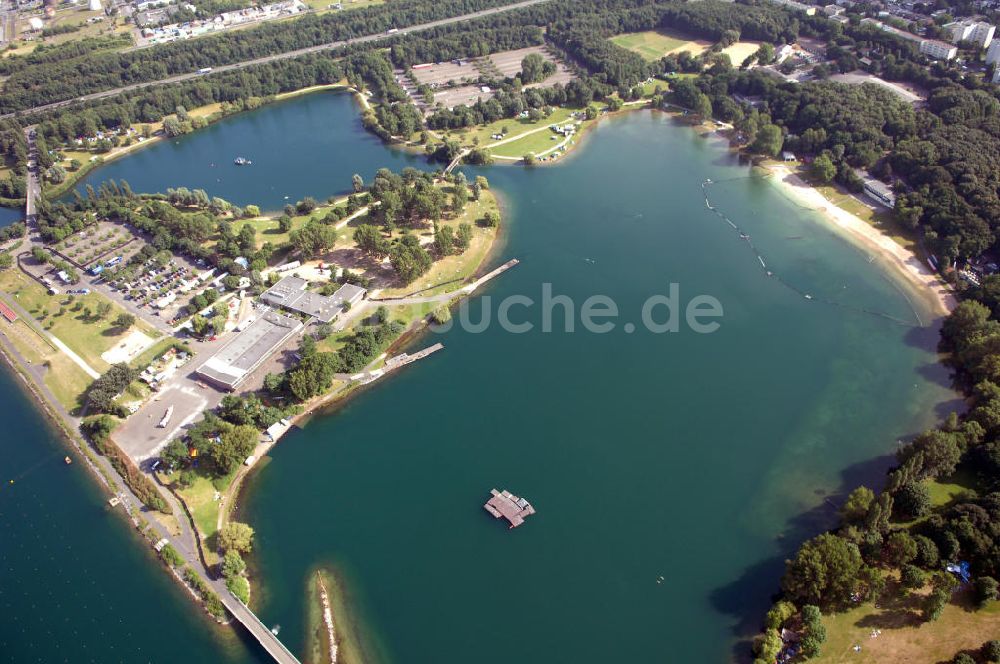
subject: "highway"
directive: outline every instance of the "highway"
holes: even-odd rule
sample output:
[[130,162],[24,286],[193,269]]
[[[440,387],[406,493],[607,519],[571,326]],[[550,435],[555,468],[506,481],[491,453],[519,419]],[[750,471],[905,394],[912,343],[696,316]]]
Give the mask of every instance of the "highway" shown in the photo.
[[67,106],[75,103],[101,99],[148,87],[180,82],[203,76],[207,76],[255,65],[263,64],[339,48],[350,44],[373,43],[450,24],[461,22],[544,3],[550,0],[524,0],[516,3],[402,28],[390,33],[379,33],[342,41],[336,41],[245,61],[213,67],[210,74],[202,74],[197,71],[148,82],[139,83],[38,106],[16,112],[0,115],[0,119],[25,116]]

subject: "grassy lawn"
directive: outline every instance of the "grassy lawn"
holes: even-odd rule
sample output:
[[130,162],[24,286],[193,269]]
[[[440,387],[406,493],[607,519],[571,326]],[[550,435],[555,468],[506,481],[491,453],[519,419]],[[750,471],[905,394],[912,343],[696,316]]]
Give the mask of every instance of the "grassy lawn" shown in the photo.
[[4,321],[0,322],[0,332],[6,336],[21,355],[33,366],[46,366],[43,381],[63,407],[69,412],[75,412],[82,404],[82,395],[91,383],[90,377],[70,359],[49,344],[28,322],[21,319],[12,325]]
[[[925,624],[919,616],[920,594],[892,602],[877,609],[871,604],[865,604],[846,612],[822,617],[827,631],[827,640],[818,656],[809,661],[818,664],[895,664],[901,662],[948,662],[959,652],[978,648],[988,639],[995,638],[1000,631],[1000,604],[993,602],[982,610],[972,611],[966,604],[966,598],[959,593],[937,621]],[[874,629],[883,630],[877,638],[870,638]],[[853,651],[855,645],[861,645],[861,652]]]
[[[8,293],[38,321],[39,325],[67,345],[94,369],[100,372],[106,370],[109,365],[101,358],[101,354],[110,349],[126,335],[128,331],[118,331],[112,324],[113,319],[125,310],[113,304],[111,313],[104,319],[97,319],[95,312],[98,305],[109,300],[96,293],[73,297],[73,303],[66,294],[51,296],[36,282],[30,279],[18,270],[10,269],[0,274],[0,289]],[[160,336],[152,327],[141,321],[137,321],[134,327],[153,337]],[[91,313],[90,317],[86,314],[87,308]],[[74,311],[79,302],[80,308]]]
[[537,155],[553,148],[561,143],[564,137],[552,131],[540,131],[492,149],[491,153],[497,156],[504,156],[520,158],[529,153]]
[[[536,129],[563,122],[568,119],[573,111],[577,109],[558,107],[549,116],[534,122],[528,119],[504,119],[485,125],[448,132],[445,136],[450,139],[460,141],[463,146],[470,147],[474,145],[474,139],[478,137],[480,146],[486,146],[494,142],[491,135],[503,133],[504,126],[508,129],[505,139]],[[502,150],[504,146],[497,150]]]
[[[196,471],[194,480],[189,487],[178,489],[177,493],[184,502],[191,513],[196,527],[203,540],[207,543],[204,551],[210,565],[217,561],[217,555],[214,550],[215,546],[214,538],[218,531],[219,510],[221,503],[221,497],[225,492],[236,473],[214,480],[202,471]],[[178,475],[174,474],[167,477],[168,483],[178,480]],[[217,493],[220,499],[215,499]]]
[[689,43],[691,40],[681,35],[664,31],[646,31],[642,32],[622,34],[611,38],[612,43],[636,53],[648,61],[655,61],[672,51],[679,49]]

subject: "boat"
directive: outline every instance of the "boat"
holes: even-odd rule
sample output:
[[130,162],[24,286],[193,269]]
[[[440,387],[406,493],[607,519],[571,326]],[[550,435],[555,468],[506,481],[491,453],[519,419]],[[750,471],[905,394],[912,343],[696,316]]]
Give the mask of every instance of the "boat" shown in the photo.
[[72,464],[72,459],[68,456],[67,455],[64,459],[65,464],[69,465]]
[[172,416],[174,410],[174,406],[172,405],[167,408],[164,415],[158,424],[158,428],[165,428]]
[[234,164],[239,166],[244,165],[252,165],[252,161],[246,158],[241,156],[234,159]]

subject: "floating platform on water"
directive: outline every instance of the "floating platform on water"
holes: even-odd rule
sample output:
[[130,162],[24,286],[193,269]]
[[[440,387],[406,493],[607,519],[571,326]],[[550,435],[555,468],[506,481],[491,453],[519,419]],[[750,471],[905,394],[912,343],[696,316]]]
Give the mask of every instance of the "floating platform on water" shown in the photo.
[[503,518],[507,520],[511,529],[523,524],[526,517],[535,514],[535,508],[525,499],[512,494],[508,490],[499,491],[495,488],[491,490],[492,497],[484,505],[484,509],[497,518]]

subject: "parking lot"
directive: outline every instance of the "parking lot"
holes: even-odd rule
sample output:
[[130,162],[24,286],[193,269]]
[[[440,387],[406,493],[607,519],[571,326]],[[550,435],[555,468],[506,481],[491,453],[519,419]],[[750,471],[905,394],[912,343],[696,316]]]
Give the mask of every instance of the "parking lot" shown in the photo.
[[565,84],[574,77],[572,72],[561,62],[554,57],[542,46],[535,46],[492,54],[487,58],[503,77],[513,77],[520,73],[522,60],[528,55],[534,53],[541,55],[545,60],[555,63],[556,67],[555,73],[540,82],[531,85],[530,87],[549,87],[558,83]]
[[492,92],[484,92],[477,86],[463,86],[444,90],[436,90],[434,96],[435,104],[440,104],[445,107],[452,108],[460,104],[469,105],[473,104],[479,99],[487,100],[492,97]]
[[416,65],[411,69],[412,73],[418,84],[426,84],[436,88],[451,83],[455,84],[475,81],[479,79],[481,73],[470,60],[460,60],[440,63],[429,63],[425,65]]

